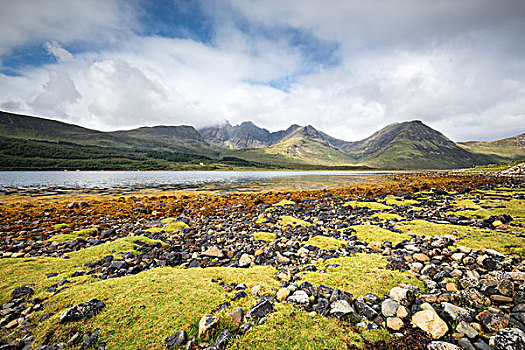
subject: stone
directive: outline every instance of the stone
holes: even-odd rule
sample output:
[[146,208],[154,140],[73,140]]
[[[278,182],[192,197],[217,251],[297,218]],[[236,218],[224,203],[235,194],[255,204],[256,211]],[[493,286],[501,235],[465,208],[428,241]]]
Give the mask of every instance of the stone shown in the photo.
[[16,287],[12,292],[12,297],[13,299],[17,299],[27,295],[31,295],[34,293],[33,289],[28,286],[19,286],[21,287]]
[[438,316],[436,312],[429,310],[426,310],[415,313],[412,318],[412,323],[430,335],[434,339],[438,339],[445,335],[448,331],[448,327],[446,323]]
[[425,262],[430,261],[430,258],[426,255],[421,253],[417,253],[413,255],[413,259],[420,262]]
[[225,349],[232,336],[231,332],[227,329],[223,329],[219,334],[217,337],[215,342],[213,346],[217,349],[221,350]]
[[433,341],[429,343],[426,348],[428,350],[459,350],[461,349],[457,346],[453,344],[447,342],[439,341]]
[[251,255],[247,254],[243,254],[239,260],[238,264],[240,268],[241,267],[249,267],[253,261],[253,257]]
[[513,300],[511,297],[500,295],[495,294],[490,296],[490,300],[497,304],[508,304],[513,302]]
[[88,301],[81,303],[66,310],[60,315],[60,323],[65,323],[75,321],[77,321],[95,316],[105,308],[105,303],[96,299],[92,299]]
[[187,335],[186,331],[182,330],[182,331],[177,332],[170,336],[165,339],[165,344],[167,349],[171,350],[184,345],[187,343]]
[[284,302],[287,299],[291,292],[288,288],[282,288],[280,289],[279,289],[276,295],[276,299],[280,302]]
[[414,294],[411,290],[404,288],[399,287],[395,287],[391,289],[390,293],[390,297],[391,299],[396,301],[405,306],[409,306],[414,302],[415,298]]
[[457,342],[457,344],[460,348],[468,350],[476,350],[476,349],[468,338],[465,337],[460,339]]
[[96,344],[97,343],[100,332],[100,329],[97,328],[92,334],[83,339],[81,346],[81,349],[86,349],[93,348]]
[[456,331],[472,339],[478,336],[479,333],[474,329],[471,325],[464,321],[462,321],[457,325],[456,330]]
[[332,302],[330,306],[330,315],[336,317],[340,319],[347,319],[352,322],[356,322],[360,320],[360,318],[355,312],[355,311],[346,300],[337,300]]
[[232,322],[232,323],[235,327],[239,327],[244,317],[244,311],[241,307],[231,310],[228,315]]
[[404,326],[404,324],[402,320],[398,317],[388,317],[386,320],[386,325],[389,329],[396,330],[396,331],[401,330]]
[[509,325],[510,319],[502,314],[496,313],[490,315],[483,320],[483,326],[490,332],[496,332],[500,330],[501,329],[505,328]]
[[207,341],[211,339],[217,330],[219,325],[219,319],[216,317],[210,314],[205,314],[201,319],[199,323],[199,325],[198,338],[202,340],[203,341]]
[[478,350],[493,350],[495,349],[483,341],[478,341],[474,343],[474,347]]
[[442,310],[443,311],[443,315],[451,320],[455,321],[464,320],[468,322],[472,320],[473,318],[473,312],[468,309],[456,306],[456,305],[446,302],[444,302],[440,304],[441,311]]
[[509,280],[500,280],[497,285],[497,288],[500,293],[505,296],[512,296],[514,293],[514,284]]
[[287,302],[305,305],[307,305],[310,303],[310,299],[308,295],[305,291],[301,290],[297,290],[290,296],[286,299]]
[[224,257],[224,252],[216,246],[213,246],[209,248],[204,252],[202,254],[209,257],[218,258],[220,259]]
[[247,313],[246,316],[247,319],[255,319],[263,317],[269,313],[273,311],[273,304],[270,300],[266,299],[262,299],[253,306],[250,309]]
[[14,327],[18,326],[18,319],[15,319],[11,321],[4,326],[4,328],[9,329],[16,328]]
[[404,318],[405,318],[409,315],[407,310],[404,306],[400,306],[397,311],[396,313],[397,317]]
[[525,332],[517,328],[505,328],[498,331],[495,336],[490,339],[490,345],[494,347],[497,350],[525,350]]
[[251,291],[252,295],[258,295],[261,290],[261,285],[258,284],[258,285],[253,286]]
[[391,299],[385,299],[381,304],[381,311],[384,317],[395,317],[398,309],[401,305],[397,302]]

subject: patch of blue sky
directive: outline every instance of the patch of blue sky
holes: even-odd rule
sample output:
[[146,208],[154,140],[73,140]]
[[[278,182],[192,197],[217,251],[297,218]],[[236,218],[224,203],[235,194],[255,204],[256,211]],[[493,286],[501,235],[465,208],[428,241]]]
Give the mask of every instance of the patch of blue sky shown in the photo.
[[137,34],[143,36],[159,36],[171,38],[179,38],[190,39],[208,44],[213,38],[213,24],[202,10],[200,2],[191,0],[140,0],[136,9],[136,15],[139,22]]
[[44,47],[43,43],[37,43],[39,44],[24,45],[13,48],[9,53],[0,57],[1,64],[0,67],[0,73],[11,76],[20,76],[23,70],[29,67],[36,67],[48,64],[55,63],[56,61],[55,57],[48,52]]

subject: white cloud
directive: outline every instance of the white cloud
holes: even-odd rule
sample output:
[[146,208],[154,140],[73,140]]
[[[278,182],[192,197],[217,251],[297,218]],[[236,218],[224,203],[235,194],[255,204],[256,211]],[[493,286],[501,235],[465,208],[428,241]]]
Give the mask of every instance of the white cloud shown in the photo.
[[48,53],[55,57],[55,59],[59,62],[65,62],[69,61],[73,59],[73,55],[68,51],[59,45],[56,41],[51,41],[53,42],[47,42],[44,44],[44,48],[48,51]]
[[[521,133],[525,124],[525,55],[520,44],[525,31],[519,15],[525,13],[520,2],[503,1],[509,5],[501,9],[490,1],[436,2],[421,5],[420,1],[323,2],[303,0],[299,3],[291,1],[244,1],[215,2],[207,15],[214,16],[215,40],[207,44],[188,39],[133,35],[119,5],[111,3],[103,22],[95,15],[104,3],[72,3],[75,7],[86,6],[90,33],[126,33],[122,39],[115,35],[116,45],[72,55],[62,47],[69,40],[83,40],[88,34],[62,33],[64,26],[72,20],[58,16],[54,20],[62,29],[47,25],[48,34],[42,36],[47,50],[57,58],[56,64],[27,69],[18,77],[0,75],[0,107],[12,111],[65,120],[104,130],[163,124],[188,124],[200,127],[227,119],[234,123],[250,120],[271,130],[286,128],[292,123],[311,124],[333,136],[348,140],[361,139],[391,122],[420,119],[455,140],[494,139]],[[290,28],[337,45],[338,64],[330,68],[316,67],[287,35],[266,35],[285,31]],[[38,37],[28,25],[18,25],[16,42],[28,42]],[[288,79],[294,77],[287,91],[272,88],[269,83]],[[235,20],[239,12],[253,27],[240,29]],[[0,48],[12,47],[15,34],[0,40]],[[33,14],[34,28],[43,28],[45,20]]]

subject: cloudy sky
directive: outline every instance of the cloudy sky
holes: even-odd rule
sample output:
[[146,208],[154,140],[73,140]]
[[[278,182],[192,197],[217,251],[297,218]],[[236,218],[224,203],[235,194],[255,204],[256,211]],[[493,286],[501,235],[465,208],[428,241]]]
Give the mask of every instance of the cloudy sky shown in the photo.
[[249,120],[272,131],[288,127],[292,123],[311,125],[327,133],[345,140],[359,140],[390,123],[418,119],[439,130],[455,141],[499,139],[525,132],[525,0],[340,0],[263,0],[136,0],[118,1],[8,0],[0,2],[0,110],[46,117],[101,130],[127,129],[145,125],[172,125],[187,124],[199,127],[229,121],[234,124]]

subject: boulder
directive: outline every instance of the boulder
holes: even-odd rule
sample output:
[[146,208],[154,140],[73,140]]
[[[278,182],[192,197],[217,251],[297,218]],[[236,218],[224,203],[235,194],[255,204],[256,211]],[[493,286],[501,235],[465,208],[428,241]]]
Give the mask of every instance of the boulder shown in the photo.
[[525,350],[525,332],[517,328],[505,328],[499,330],[495,336],[491,338],[490,343],[496,350]]
[[211,339],[217,330],[219,325],[219,319],[216,317],[210,314],[205,314],[201,319],[199,323],[199,327],[198,336],[202,341],[207,341]]
[[445,335],[448,331],[448,327],[446,323],[437,315],[437,313],[431,310],[426,310],[415,313],[412,318],[412,323],[430,335],[434,339],[438,339]]
[[32,295],[34,293],[33,289],[27,286],[19,286],[21,287],[16,287],[12,292],[12,298],[15,299],[28,295]]
[[398,309],[401,305],[397,302],[391,299],[387,299],[382,302],[381,307],[381,311],[384,317],[395,317]]
[[453,344],[447,342],[439,341],[433,341],[428,344],[426,349],[429,350],[459,350],[461,349],[457,346]]
[[65,323],[74,321],[78,321],[83,319],[92,317],[96,315],[106,307],[105,303],[96,299],[92,299],[88,301],[81,303],[66,310],[60,315],[60,323]]
[[167,349],[171,350],[186,344],[187,340],[187,336],[186,332],[183,330],[178,332],[177,332],[170,336],[165,339],[165,342]]

